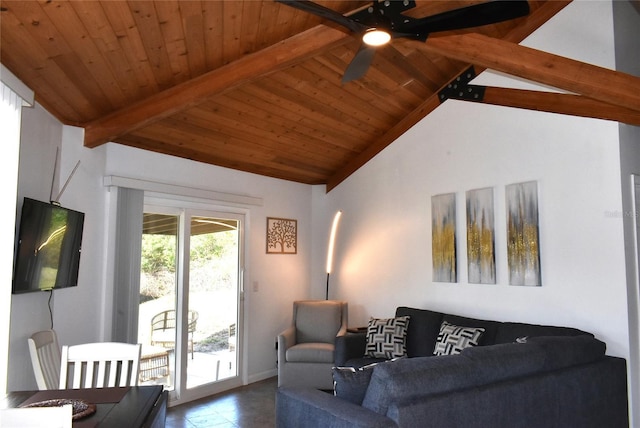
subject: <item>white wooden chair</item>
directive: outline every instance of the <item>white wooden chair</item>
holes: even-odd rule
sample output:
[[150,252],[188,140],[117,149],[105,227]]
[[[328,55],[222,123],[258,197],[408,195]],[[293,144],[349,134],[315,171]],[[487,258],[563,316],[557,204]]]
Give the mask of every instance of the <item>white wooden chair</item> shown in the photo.
[[140,367],[141,345],[115,342],[101,342],[62,347],[59,389],[74,389],[137,386]]
[[72,416],[73,410],[71,404],[58,407],[13,408],[0,410],[0,427],[18,427],[41,428],[72,428]]
[[28,340],[28,343],[34,374],[39,390],[57,389],[59,385],[59,381],[61,358],[61,352],[56,333],[54,330],[45,330],[34,333]]

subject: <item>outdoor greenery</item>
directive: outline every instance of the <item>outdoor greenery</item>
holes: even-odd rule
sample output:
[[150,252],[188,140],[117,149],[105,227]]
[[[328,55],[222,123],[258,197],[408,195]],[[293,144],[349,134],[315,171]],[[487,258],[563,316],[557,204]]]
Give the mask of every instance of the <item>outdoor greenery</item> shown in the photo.
[[[218,289],[227,289],[232,286],[235,277],[237,273],[233,271],[236,265],[237,253],[237,231],[233,231],[210,233],[193,236],[191,240],[190,291]],[[158,298],[174,292],[176,265],[176,237],[172,235],[157,235],[145,234],[142,239],[141,282],[141,294],[145,300],[151,298]]]

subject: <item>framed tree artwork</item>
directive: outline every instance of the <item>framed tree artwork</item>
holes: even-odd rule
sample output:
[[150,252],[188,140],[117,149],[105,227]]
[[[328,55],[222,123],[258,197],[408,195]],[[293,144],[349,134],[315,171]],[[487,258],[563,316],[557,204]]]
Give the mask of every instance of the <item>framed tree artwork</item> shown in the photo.
[[267,217],[266,254],[297,254],[297,220],[281,218]]

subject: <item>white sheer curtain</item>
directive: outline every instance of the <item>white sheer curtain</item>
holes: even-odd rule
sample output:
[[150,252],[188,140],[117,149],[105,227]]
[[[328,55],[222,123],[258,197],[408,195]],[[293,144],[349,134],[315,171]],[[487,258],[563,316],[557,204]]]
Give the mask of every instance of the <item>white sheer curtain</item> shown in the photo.
[[0,155],[0,169],[3,173],[3,178],[0,187],[0,192],[3,208],[0,212],[0,284],[4,285],[0,289],[0,392],[3,397],[6,393],[7,381],[10,313],[11,305],[11,291],[15,228],[18,168],[19,158],[21,114],[21,109],[25,101],[3,81],[9,74],[3,67],[0,85],[0,120],[2,157]]

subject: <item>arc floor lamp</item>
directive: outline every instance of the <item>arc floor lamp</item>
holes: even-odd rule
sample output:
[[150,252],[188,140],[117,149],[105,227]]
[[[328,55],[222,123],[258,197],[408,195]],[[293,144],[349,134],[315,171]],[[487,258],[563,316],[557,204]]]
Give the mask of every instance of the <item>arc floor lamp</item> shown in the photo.
[[332,269],[334,249],[335,243],[335,239],[340,218],[343,212],[339,210],[336,213],[334,217],[331,229],[327,254],[326,273],[327,271],[326,290],[326,300],[328,300],[329,292],[329,282],[330,274]]

